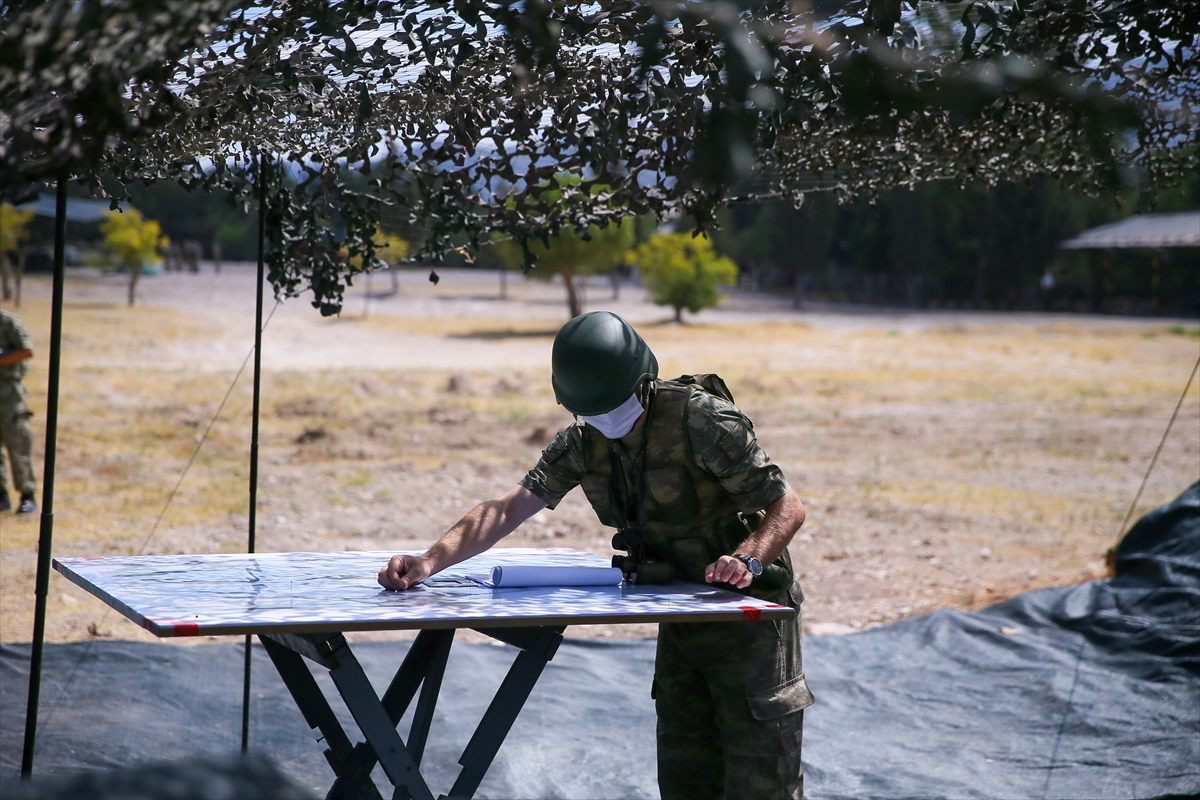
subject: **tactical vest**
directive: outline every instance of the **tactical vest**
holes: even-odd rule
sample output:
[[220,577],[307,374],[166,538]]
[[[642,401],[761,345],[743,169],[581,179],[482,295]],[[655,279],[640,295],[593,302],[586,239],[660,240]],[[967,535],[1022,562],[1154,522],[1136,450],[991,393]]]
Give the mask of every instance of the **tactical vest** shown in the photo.
[[[705,568],[722,555],[731,555],[756,528],[763,512],[745,518],[717,480],[696,464],[687,430],[689,401],[695,391],[707,391],[700,381],[712,386],[714,394],[733,400],[717,376],[685,376],[674,380],[656,380],[650,393],[649,412],[642,429],[644,452],[626,453],[622,447],[616,448],[625,483],[624,497],[635,498],[643,462],[645,471],[643,512],[646,558],[673,563],[678,579],[704,584]],[[608,440],[589,425],[581,427],[586,469],[580,483],[601,524],[619,529],[624,523],[620,497],[614,496],[613,463]],[[772,600],[792,583],[793,570],[786,549],[773,565],[783,569],[771,569],[741,593]],[[636,509],[629,508],[630,523],[636,522]]]

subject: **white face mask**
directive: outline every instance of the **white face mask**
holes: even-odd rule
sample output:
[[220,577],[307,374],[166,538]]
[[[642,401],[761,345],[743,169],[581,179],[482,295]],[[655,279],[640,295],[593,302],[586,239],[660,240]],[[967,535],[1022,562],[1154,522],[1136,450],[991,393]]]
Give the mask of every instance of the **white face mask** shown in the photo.
[[644,410],[635,392],[625,403],[608,413],[596,416],[581,416],[585,422],[595,428],[607,439],[618,439],[628,434]]

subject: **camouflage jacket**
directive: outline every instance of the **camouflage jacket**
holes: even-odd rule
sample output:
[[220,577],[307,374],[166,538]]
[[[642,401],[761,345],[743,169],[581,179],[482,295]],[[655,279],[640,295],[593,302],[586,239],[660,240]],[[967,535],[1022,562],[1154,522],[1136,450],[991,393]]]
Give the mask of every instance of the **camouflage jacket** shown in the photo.
[[[553,509],[572,488],[581,484],[601,523],[613,527],[637,524],[637,508],[625,509],[627,499],[640,497],[648,558],[673,562],[679,578],[702,583],[704,568],[721,555],[733,553],[758,522],[756,514],[786,494],[790,488],[779,467],[773,464],[756,440],[752,422],[733,404],[684,379],[654,382],[646,423],[612,444],[591,427],[579,421],[558,434],[544,452],[538,464],[520,483]],[[783,587],[758,586],[752,593],[768,595]],[[779,559],[790,581],[792,570],[785,554]],[[613,481],[614,455],[620,464],[620,479]],[[644,489],[639,493],[640,474],[644,469]]]
[[[0,310],[0,352],[10,352],[16,350],[32,350],[33,342],[28,330],[20,319],[11,312]],[[24,377],[27,371],[27,361],[23,361],[16,364],[7,366],[0,366],[0,380],[19,380]]]

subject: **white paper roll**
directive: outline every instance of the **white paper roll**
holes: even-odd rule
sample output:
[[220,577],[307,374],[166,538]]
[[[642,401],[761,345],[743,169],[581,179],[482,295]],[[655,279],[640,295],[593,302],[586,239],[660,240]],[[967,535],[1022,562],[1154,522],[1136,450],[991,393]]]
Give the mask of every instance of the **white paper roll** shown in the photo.
[[586,567],[509,565],[494,567],[491,574],[491,584],[496,587],[583,586],[618,585],[623,577],[621,570],[616,568]]

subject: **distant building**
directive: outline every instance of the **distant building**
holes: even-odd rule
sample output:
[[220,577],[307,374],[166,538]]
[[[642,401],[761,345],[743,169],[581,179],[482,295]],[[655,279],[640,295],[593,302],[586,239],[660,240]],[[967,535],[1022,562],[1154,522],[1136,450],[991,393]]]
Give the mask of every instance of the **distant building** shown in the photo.
[[1084,232],[1059,244],[1062,249],[1102,249],[1200,247],[1200,210],[1194,211],[1156,213],[1133,216],[1117,222],[1100,226]]
[[[103,221],[110,208],[110,202],[75,198],[68,198],[66,214],[66,219],[71,222],[90,223],[97,223]],[[38,200],[18,206],[22,210],[33,210],[37,215],[54,218],[56,214],[56,202],[54,194],[40,194]]]

